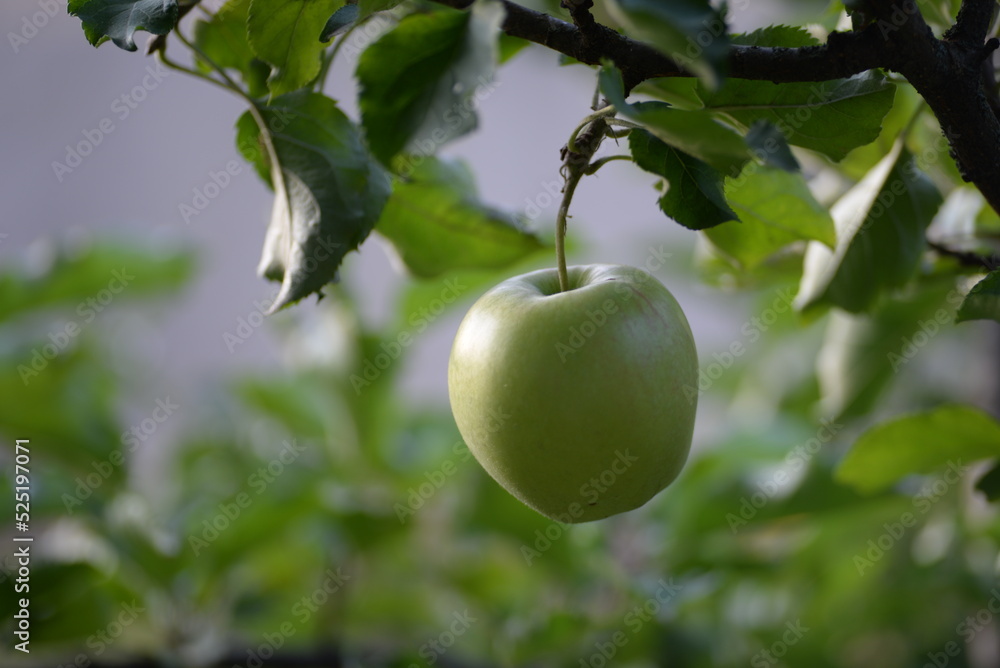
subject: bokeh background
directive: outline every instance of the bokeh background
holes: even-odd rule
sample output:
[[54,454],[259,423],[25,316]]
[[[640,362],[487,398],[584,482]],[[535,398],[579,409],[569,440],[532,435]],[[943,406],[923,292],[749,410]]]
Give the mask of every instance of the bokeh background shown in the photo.
[[[997,410],[997,339],[989,324],[942,328],[899,369],[888,369],[884,352],[845,337],[852,324],[836,316],[805,323],[775,306],[794,285],[777,272],[765,282],[733,274],[694,235],[661,215],[652,177],[621,161],[585,180],[574,201],[570,226],[575,261],[650,265],[687,311],[706,374],[691,461],[679,482],[638,511],[594,524],[566,527],[537,516],[501,491],[467,454],[447,410],[446,365],[450,342],[465,310],[488,286],[512,274],[555,262],[551,252],[501,272],[449,276],[467,287],[454,305],[417,332],[411,322],[447,288],[445,281],[409,279],[377,234],[346,261],[341,282],[320,304],[313,299],[263,320],[260,305],[275,289],[255,275],[272,195],[235,151],[233,126],[242,101],[176,72],[149,80],[154,61],[107,45],[94,50],[60,2],[7,0],[0,8],[5,43],[0,48],[0,202],[0,425],[4,507],[13,510],[14,438],[30,438],[32,470],[31,655],[13,651],[14,520],[3,522],[4,641],[0,661],[5,666],[245,665],[472,666],[994,666],[999,664],[995,578],[998,534],[995,513],[964,476],[911,480],[890,492],[865,497],[832,481],[831,470],[858,433],[877,419],[947,400]],[[542,236],[552,236],[560,148],[589,107],[595,76],[543,49],[527,48],[499,71],[496,90],[480,105],[479,130],[443,150],[473,167],[483,200],[524,215]],[[731,17],[736,31],[822,14],[826,3],[734,2]],[[415,343],[360,392],[349,379],[402,330],[415,334]],[[899,351],[934,304],[906,304],[876,323]],[[352,57],[336,64],[328,91],[356,118]],[[68,174],[52,168],[106,119],[114,126]],[[180,210],[233,161],[240,169],[194,217]],[[133,107],[121,99],[145,80],[156,82]],[[895,536],[895,522],[916,508],[919,523]],[[23,370],[48,345],[58,350],[26,377]],[[115,270],[131,277],[121,292],[110,292]],[[744,343],[744,355],[727,354],[734,342]]]

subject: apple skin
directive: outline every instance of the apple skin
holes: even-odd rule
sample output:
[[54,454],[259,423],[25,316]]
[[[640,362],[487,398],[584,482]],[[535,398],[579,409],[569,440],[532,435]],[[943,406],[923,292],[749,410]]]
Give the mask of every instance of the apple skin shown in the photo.
[[556,269],[544,269],[508,279],[488,291],[471,308],[459,327],[451,352],[448,373],[449,395],[455,422],[472,453],[488,473],[511,494],[541,514],[561,522],[576,523],[597,520],[642,506],[677,477],[687,459],[693,432],[697,398],[698,371],[696,347],[687,319],[673,296],[656,278],[638,268],[616,265],[570,266],[568,291],[560,292]]

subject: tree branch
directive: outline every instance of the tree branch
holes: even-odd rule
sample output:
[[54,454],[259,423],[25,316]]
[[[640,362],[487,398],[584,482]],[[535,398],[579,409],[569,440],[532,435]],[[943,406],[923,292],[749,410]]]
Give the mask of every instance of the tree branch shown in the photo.
[[963,0],[954,26],[945,33],[943,39],[969,43],[975,45],[980,45],[984,42],[993,19],[996,4],[995,0]]
[[961,251],[953,249],[937,242],[928,241],[928,247],[935,251],[939,255],[955,259],[961,266],[981,268],[986,271],[992,271],[1000,265],[1000,259],[995,255],[988,256],[969,251]]
[[[916,88],[936,115],[964,178],[976,185],[993,208],[1000,213],[1000,121],[991,108],[982,87],[981,66],[999,44],[995,38],[983,44],[992,18],[994,0],[964,0],[954,27],[940,40],[935,38],[912,0],[870,0],[865,9],[873,19],[860,29],[844,33],[831,33],[825,45],[796,48],[777,48],[734,45],[729,48],[729,77],[784,82],[823,81],[851,76],[872,69],[883,68],[899,72]],[[567,22],[506,0],[502,0],[507,12],[502,29],[509,35],[532,41],[593,66],[608,58],[621,70],[627,91],[650,77],[693,76],[661,52],[598,24],[588,25],[587,34]],[[459,9],[469,7],[473,0],[434,0],[439,3]]]
[[[502,0],[506,10],[506,17],[502,28],[506,34],[524,39],[549,48],[589,65],[599,65],[602,59],[611,59],[622,72],[627,90],[649,78],[693,75],[676,62],[650,46],[628,38],[601,24],[593,23],[586,37],[576,26],[544,13],[527,8],[509,0]],[[731,46],[729,76],[740,78],[778,82],[822,81],[850,76],[880,66],[880,56],[885,44],[877,29],[871,27],[862,31],[832,34],[827,45],[797,48]],[[459,9],[469,8],[473,0],[434,0],[440,4]]]

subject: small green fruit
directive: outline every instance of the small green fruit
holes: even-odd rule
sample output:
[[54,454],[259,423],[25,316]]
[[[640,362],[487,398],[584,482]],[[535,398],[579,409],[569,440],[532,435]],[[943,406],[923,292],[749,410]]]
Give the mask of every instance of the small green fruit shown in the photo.
[[470,309],[456,335],[449,363],[449,393],[453,414],[463,438],[485,470],[511,494],[549,518],[572,523],[596,520],[639,507],[674,480],[685,463],[691,443],[697,402],[698,366],[693,336],[682,310],[670,292],[647,272],[628,266],[594,265],[568,268],[569,290],[561,293],[555,269],[537,271],[506,280],[483,295]]

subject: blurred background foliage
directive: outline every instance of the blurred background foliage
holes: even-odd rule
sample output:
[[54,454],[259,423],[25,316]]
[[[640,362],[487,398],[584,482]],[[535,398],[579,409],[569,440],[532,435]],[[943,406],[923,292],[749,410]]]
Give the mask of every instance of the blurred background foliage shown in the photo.
[[[182,397],[163,396],[139,355],[127,355],[110,319],[90,313],[136,311],[162,323],[198,269],[189,251],[154,251],[122,241],[62,242],[0,271],[0,436],[32,439],[31,655],[0,649],[3,666],[494,666],[828,666],[840,668],[1000,666],[998,557],[997,474],[987,468],[1000,449],[993,419],[953,402],[997,410],[997,337],[993,323],[952,324],[961,296],[984,269],[925,252],[905,284],[890,286],[857,315],[823,306],[802,318],[789,307],[801,279],[805,241],[830,235],[736,237],[690,232],[658,274],[669,285],[702,282],[697,300],[728,313],[717,331],[698,331],[702,372],[698,438],[685,472],[670,488],[636,511],[593,524],[566,526],[551,522],[511,499],[469,456],[445,405],[399,389],[410,349],[400,335],[417,336],[434,319],[460,315],[486,287],[521,271],[551,263],[550,252],[506,215],[479,201],[472,175],[464,166],[430,159],[395,191],[379,230],[411,272],[388,318],[377,325],[362,315],[362,289],[345,281],[320,302],[307,301],[290,318],[249,315],[227,343],[236,346],[265,329],[279,340],[289,361],[278,370],[240,373]],[[939,129],[908,84],[894,79],[895,96],[876,141],[849,152],[842,162],[796,149],[805,199],[829,207],[901,141],[944,197],[929,234],[955,248],[992,253],[1000,223],[942,153]],[[17,563],[6,539],[1,574],[4,637],[12,637]],[[416,234],[399,197],[423,210],[445,201],[462,215]],[[779,185],[790,176],[764,171],[777,196],[748,204],[765,218],[782,215]],[[939,30],[951,20],[957,3],[918,3]],[[643,91],[664,99],[706,102],[665,85]],[[109,292],[111,276],[137,268],[122,294]],[[842,7],[835,2],[822,27],[835,26]],[[4,475],[0,495],[13,497],[13,476]],[[12,472],[13,448],[4,446],[0,460]],[[859,437],[868,447],[846,454]]]
[[[563,527],[522,506],[486,476],[464,447],[445,406],[431,406],[395,391],[397,359],[358,392],[352,381],[442,288],[444,279],[412,282],[399,298],[398,319],[381,331],[366,328],[344,289],[320,303],[324,337],[338,346],[331,359],[304,361],[281,372],[233,378],[224,387],[204,388],[198,414],[169,442],[158,441],[157,469],[142,476],[134,463],[142,447],[129,428],[149,431],[154,410],[130,425],[121,415],[130,387],[129,369],[114,366],[103,320],[84,330],[27,383],[7,372],[0,390],[4,439],[31,437],[34,547],[31,578],[32,652],[29,658],[4,649],[3,665],[254,665],[265,657],[315,657],[315,662],[282,665],[657,666],[800,665],[831,666],[917,666],[950,647],[961,649],[948,666],[987,666],[997,646],[993,612],[998,532],[996,513],[965,477],[946,480],[944,471],[863,496],[834,480],[833,470],[879,396],[916,408],[945,398],[915,363],[900,376],[851,388],[847,414],[817,423],[822,383],[810,369],[787,364],[789,346],[812,346],[814,355],[830,355],[821,330],[843,326],[829,317],[803,329],[788,315],[763,333],[752,354],[743,357],[706,391],[707,406],[730,404],[708,442],[699,443],[681,479],[642,509],[598,523]],[[7,269],[2,278],[4,368],[16,369],[50,341],[45,333],[55,331],[121,266],[141,266],[143,279],[108,309],[140,308],[168,318],[171,294],[182,288],[194,265],[191,257],[97,243],[56,253],[42,270]],[[747,317],[773,303],[773,285],[748,294]],[[12,563],[8,555],[4,571],[6,634],[14,608]],[[473,286],[493,283],[504,273],[448,274]],[[298,345],[294,328],[285,329],[286,345]],[[475,289],[449,307],[464,310]],[[2,493],[10,499],[12,478],[4,476]],[[981,359],[983,351],[967,346],[963,353]]]

